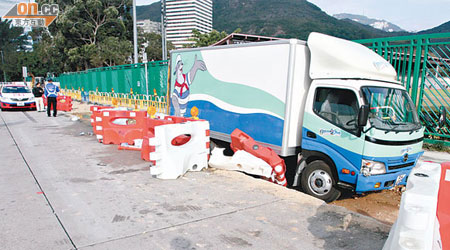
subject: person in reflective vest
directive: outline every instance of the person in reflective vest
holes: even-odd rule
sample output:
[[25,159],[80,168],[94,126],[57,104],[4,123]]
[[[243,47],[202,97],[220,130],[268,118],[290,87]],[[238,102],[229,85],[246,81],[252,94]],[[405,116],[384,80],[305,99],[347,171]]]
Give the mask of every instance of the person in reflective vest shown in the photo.
[[53,84],[53,80],[52,78],[48,78],[47,80],[48,82],[45,87],[45,96],[47,99],[47,114],[49,118],[51,113],[51,108],[53,108],[53,117],[56,117],[57,113],[57,98],[59,90],[59,87]]

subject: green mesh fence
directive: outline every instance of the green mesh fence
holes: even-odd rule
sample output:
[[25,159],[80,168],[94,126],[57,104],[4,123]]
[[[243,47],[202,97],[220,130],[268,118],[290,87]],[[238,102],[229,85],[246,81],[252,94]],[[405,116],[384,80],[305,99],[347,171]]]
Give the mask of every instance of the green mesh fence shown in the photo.
[[[111,92],[112,88],[117,93],[129,93],[132,87],[134,94],[147,94],[147,80],[145,76],[145,63],[139,63],[137,64],[133,64],[98,68],[77,72],[64,73],[59,76],[59,81],[62,88],[73,89],[83,89],[86,91],[94,91],[98,88],[98,92]],[[155,90],[158,96],[165,96],[167,93],[168,61],[156,61],[154,62],[149,62],[147,66],[148,86],[148,93],[153,95]]]

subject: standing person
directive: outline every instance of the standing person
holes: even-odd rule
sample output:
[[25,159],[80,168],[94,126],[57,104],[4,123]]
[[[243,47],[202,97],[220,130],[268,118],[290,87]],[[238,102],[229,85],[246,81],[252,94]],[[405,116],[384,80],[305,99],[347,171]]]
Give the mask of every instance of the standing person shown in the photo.
[[45,87],[45,95],[47,98],[47,114],[49,118],[50,116],[50,112],[52,106],[53,108],[53,117],[56,117],[57,113],[57,98],[59,90],[59,87],[53,84],[53,79],[49,77],[47,80],[47,83]]
[[44,110],[44,105],[42,95],[43,97],[44,91],[41,86],[39,82],[37,82],[35,86],[34,86],[32,91],[35,98],[36,108],[38,112],[43,112]]

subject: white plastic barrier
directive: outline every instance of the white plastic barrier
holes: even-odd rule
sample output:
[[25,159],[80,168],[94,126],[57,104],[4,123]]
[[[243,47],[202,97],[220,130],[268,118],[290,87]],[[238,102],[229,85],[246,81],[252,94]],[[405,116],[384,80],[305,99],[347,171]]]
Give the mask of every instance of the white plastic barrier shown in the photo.
[[[205,121],[197,121],[193,122],[182,123],[162,125],[155,127],[155,136],[149,139],[150,146],[155,146],[155,151],[150,153],[150,160],[156,162],[156,164],[150,168],[151,175],[161,179],[175,179],[189,171],[200,171],[204,168],[208,167],[209,142],[210,140],[207,131],[209,132],[209,122]],[[177,146],[172,145],[172,140],[181,135],[187,135],[187,134],[191,136],[190,140],[183,145]]]
[[270,178],[272,174],[272,167],[268,163],[261,159],[256,157],[249,153],[245,151],[241,150],[236,151],[233,156],[226,156],[223,154],[224,148],[219,148],[215,147],[211,153],[211,156],[209,162],[209,166],[220,169],[231,170],[242,171],[249,174],[257,175],[266,177]]
[[400,206],[399,214],[396,222],[391,229],[389,236],[382,250],[441,250],[442,246],[439,229],[439,223],[437,219],[436,214],[438,196],[441,172],[441,164],[425,162],[419,165],[412,170],[408,178],[406,190],[402,195]]

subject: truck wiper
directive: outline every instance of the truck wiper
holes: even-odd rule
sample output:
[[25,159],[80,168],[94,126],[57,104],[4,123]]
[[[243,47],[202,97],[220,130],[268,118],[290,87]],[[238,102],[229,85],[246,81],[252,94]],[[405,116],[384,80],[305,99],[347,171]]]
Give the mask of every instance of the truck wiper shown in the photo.
[[421,128],[421,125],[419,124],[417,124],[417,129],[410,130],[412,131],[409,133],[410,135],[415,132],[419,132]]
[[[406,123],[396,123],[392,122],[387,124],[391,125],[391,128],[385,131],[385,135],[386,134],[390,132],[394,131],[394,129],[401,125],[406,125]],[[399,131],[394,132],[397,133],[399,133]]]

